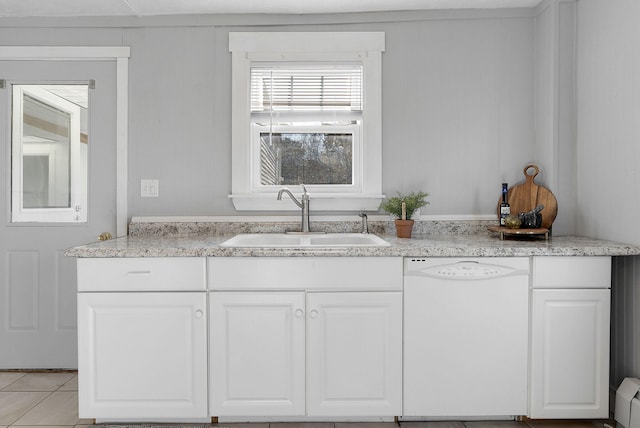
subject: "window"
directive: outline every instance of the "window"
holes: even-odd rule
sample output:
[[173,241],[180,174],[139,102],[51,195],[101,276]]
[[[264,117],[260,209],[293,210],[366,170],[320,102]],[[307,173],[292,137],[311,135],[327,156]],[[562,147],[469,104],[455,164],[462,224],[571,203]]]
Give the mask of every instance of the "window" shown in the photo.
[[381,200],[381,53],[384,48],[384,33],[229,33],[233,64],[232,102],[233,142],[233,177],[231,198],[238,210],[281,210],[298,208],[277,201],[275,196],[280,187],[289,186],[295,193],[297,185],[304,183],[312,197],[314,210],[376,210]]
[[12,222],[87,222],[87,149],[88,85],[13,85],[12,104]]

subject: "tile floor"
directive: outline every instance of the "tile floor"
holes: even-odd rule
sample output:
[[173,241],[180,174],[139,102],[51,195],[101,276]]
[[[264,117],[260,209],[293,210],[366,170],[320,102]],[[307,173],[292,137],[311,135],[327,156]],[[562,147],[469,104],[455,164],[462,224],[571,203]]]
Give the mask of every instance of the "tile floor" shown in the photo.
[[6,371],[0,373],[0,428],[11,427],[32,428],[85,427],[91,424],[93,420],[80,420],[78,414],[77,372],[16,372]]
[[[0,428],[16,427],[25,428],[85,428],[92,425],[93,420],[78,419],[78,408],[77,372],[28,372],[0,371]],[[216,428],[600,428],[615,427],[614,421],[529,421],[523,422],[507,421],[453,422],[418,422],[382,423],[348,423],[270,424],[219,424]]]

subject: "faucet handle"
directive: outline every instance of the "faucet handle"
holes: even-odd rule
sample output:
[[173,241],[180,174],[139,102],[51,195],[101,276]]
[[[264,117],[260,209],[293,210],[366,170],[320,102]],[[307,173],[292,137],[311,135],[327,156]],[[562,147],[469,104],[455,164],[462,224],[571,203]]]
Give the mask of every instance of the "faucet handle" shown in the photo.
[[300,184],[303,190],[303,194],[308,194],[307,190],[304,184],[300,183],[302,184]]

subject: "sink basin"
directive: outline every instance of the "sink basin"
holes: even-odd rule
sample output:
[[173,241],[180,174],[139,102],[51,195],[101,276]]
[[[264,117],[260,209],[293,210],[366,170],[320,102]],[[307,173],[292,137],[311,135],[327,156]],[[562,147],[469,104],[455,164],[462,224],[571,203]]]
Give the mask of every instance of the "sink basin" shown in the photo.
[[307,234],[261,233],[263,234],[240,234],[220,244],[223,247],[245,247],[288,248],[347,247],[378,247],[391,245],[387,241],[373,234],[347,233]]

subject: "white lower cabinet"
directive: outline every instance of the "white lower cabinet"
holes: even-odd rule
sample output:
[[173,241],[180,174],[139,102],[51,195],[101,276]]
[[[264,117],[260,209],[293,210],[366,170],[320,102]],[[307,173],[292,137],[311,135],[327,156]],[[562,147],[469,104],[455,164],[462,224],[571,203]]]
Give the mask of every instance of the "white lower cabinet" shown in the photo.
[[402,292],[371,293],[307,293],[307,414],[311,416],[400,416],[402,409]]
[[132,293],[98,293],[78,293],[79,377],[79,417],[107,420],[128,419],[163,420],[207,419],[207,357],[206,334],[207,324],[205,292],[161,293],[156,292]]
[[208,420],[207,381],[207,334],[206,269],[204,258],[150,258],[82,258],[78,260],[78,338],[79,416],[103,421],[134,420],[157,421],[183,421]]
[[211,377],[211,414],[217,416],[395,416],[401,413],[401,367],[402,292],[263,292],[211,292]]
[[211,323],[210,330],[210,387],[212,416],[270,416],[303,415],[305,411],[305,296],[303,292],[212,292],[210,296]]
[[529,418],[609,418],[609,377],[610,273],[611,262],[609,257],[536,257],[534,261],[531,322],[530,391]]
[[[495,289],[477,289],[466,283],[431,289],[408,281],[402,286],[402,258],[332,257],[263,258],[259,257],[95,259],[78,259],[79,417],[107,421],[206,421],[210,416],[235,417],[358,418],[403,416],[403,330],[405,334],[404,416],[462,416],[468,414],[521,414],[525,400],[528,339],[528,417],[534,419],[563,418],[608,418],[609,373],[610,257],[542,257],[531,258],[531,290],[527,294],[527,280],[495,279]],[[454,385],[452,378],[460,379],[452,396],[465,395],[464,407],[431,409],[447,392],[432,385]],[[495,320],[497,309],[481,312],[487,301],[508,316]],[[528,269],[530,259],[525,259],[523,269]]]

